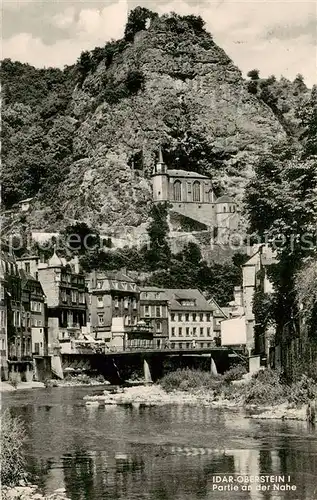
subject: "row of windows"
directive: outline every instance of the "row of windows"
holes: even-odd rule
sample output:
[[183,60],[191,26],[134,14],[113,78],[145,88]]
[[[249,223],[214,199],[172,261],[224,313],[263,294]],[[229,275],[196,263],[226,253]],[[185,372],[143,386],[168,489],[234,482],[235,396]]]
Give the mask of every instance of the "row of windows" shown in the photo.
[[[119,283],[124,290],[128,290],[132,288],[132,290],[136,290],[136,283],[112,281],[112,284],[115,289],[119,289]],[[97,289],[102,289],[103,285],[105,282],[105,280],[97,280],[97,286],[96,284]]]
[[166,311],[161,307],[163,306],[153,306],[145,305],[144,308],[144,316],[147,317],[162,317],[162,313]]
[[162,294],[161,292],[141,292],[140,297],[140,298],[144,300],[144,299],[148,299],[150,297],[152,299],[160,299]]
[[[138,320],[137,321],[137,317],[131,318],[131,316],[124,316],[124,324],[125,326],[129,326],[136,325]],[[98,326],[104,326],[105,323],[103,314],[99,314],[97,315],[98,319]]]
[[178,313],[179,314],[172,313],[171,316],[171,321],[176,321],[180,322],[184,321],[187,322],[191,321],[195,322],[198,321],[202,322],[205,321],[210,322],[211,318],[211,314],[209,313],[208,312],[205,316],[204,313],[198,313],[200,314],[194,313],[190,314],[188,313],[184,314]]
[[[187,182],[187,195],[188,199],[192,199],[193,202],[201,202],[201,183],[198,181],[194,181],[193,184]],[[182,191],[182,181],[176,180],[173,184],[173,197],[174,201],[182,201],[183,194]],[[211,188],[207,194],[209,203],[213,203],[213,192]]]
[[[76,303],[79,302],[79,304],[85,304],[85,293],[81,292],[79,292],[76,290],[71,290],[71,299],[72,303]],[[67,302],[67,299],[69,296],[66,289],[62,289],[61,292],[61,298],[62,302]]]
[[[197,336],[198,334],[201,336],[211,336],[211,328],[209,327],[205,327],[207,328],[202,327],[198,328],[194,327],[192,329],[188,327],[185,328],[179,327],[177,331],[178,336],[183,336],[185,333],[185,336]],[[176,334],[176,328],[172,326],[171,332],[171,336],[175,336]]]
[[38,312],[42,312],[42,303],[37,301],[31,301],[30,306],[31,311]]
[[[177,348],[181,349],[183,348],[188,349],[194,347],[192,343],[191,342],[181,343],[183,342],[179,342],[175,343],[173,341],[170,345],[172,350],[173,349]],[[197,347],[202,348],[208,348],[213,346],[214,344],[211,342],[200,342],[196,344]]]

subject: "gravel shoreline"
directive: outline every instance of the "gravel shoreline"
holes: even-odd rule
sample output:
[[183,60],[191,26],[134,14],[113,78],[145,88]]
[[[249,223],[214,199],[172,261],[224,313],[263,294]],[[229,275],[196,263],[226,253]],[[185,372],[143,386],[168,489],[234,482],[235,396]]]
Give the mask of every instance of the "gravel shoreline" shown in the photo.
[[88,395],[84,397],[86,406],[121,405],[131,405],[135,407],[141,406],[154,406],[174,404],[195,406],[200,405],[218,408],[223,408],[244,410],[248,411],[247,418],[260,419],[274,419],[307,420],[307,404],[300,407],[293,407],[287,403],[279,404],[275,406],[265,406],[261,407],[253,405],[249,406],[245,405],[242,399],[227,399],[219,397],[215,398],[212,391],[208,391],[200,390],[194,393],[190,392],[180,391],[165,392],[159,385],[155,385],[147,386],[143,386],[131,387],[112,392],[106,390],[100,395],[92,396]]
[[71,500],[66,496],[66,492],[64,488],[57,489],[53,493],[48,495],[44,495],[39,492],[38,486],[34,485],[27,485],[23,486],[10,487],[4,486],[1,489],[1,500]]

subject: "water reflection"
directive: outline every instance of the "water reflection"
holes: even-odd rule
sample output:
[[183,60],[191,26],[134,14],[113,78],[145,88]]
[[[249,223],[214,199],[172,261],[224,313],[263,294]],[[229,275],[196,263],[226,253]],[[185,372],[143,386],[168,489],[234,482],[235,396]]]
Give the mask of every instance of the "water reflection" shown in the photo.
[[[90,500],[111,499],[138,500],[142,499],[165,500],[228,500],[233,498],[247,500],[294,500],[298,498],[305,500],[316,498],[315,479],[317,472],[317,433],[305,423],[295,422],[263,422],[246,419],[241,412],[225,412],[203,407],[178,406],[170,407],[86,407],[82,399],[88,389],[65,389],[19,394],[4,398],[3,405],[9,405],[13,414],[20,415],[27,424],[29,438],[27,443],[28,465],[30,471],[39,477],[37,481],[47,493],[64,487],[71,500]],[[221,474],[244,475],[290,475],[292,484],[297,485],[297,490],[284,492],[268,491],[257,491],[254,487],[249,491],[214,491],[214,477]]]

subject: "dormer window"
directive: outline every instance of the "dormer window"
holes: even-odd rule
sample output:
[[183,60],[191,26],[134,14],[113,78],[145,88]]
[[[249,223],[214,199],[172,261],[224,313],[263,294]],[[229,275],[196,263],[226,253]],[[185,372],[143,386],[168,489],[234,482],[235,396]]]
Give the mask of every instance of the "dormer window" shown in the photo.
[[101,289],[102,288],[102,284],[103,284],[102,280],[98,280],[97,283],[97,289]]

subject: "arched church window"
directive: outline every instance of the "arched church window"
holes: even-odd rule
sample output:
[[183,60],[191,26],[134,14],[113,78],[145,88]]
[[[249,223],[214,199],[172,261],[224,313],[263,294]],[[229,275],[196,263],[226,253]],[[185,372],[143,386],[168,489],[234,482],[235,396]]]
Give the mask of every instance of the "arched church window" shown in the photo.
[[199,181],[195,181],[193,184],[193,201],[196,202],[200,202],[201,197],[200,194],[200,183]]
[[178,180],[174,182],[173,187],[173,196],[175,201],[181,201],[182,197],[181,188],[181,182]]

